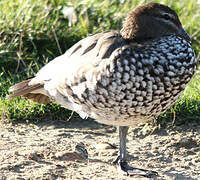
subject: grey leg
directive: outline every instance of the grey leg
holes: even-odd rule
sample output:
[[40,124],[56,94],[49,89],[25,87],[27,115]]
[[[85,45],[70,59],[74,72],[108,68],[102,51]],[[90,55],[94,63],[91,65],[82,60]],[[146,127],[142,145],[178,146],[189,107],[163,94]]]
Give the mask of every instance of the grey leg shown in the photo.
[[144,169],[134,168],[128,165],[126,161],[127,160],[126,143],[126,138],[129,127],[125,126],[120,126],[119,129],[120,147],[119,151],[120,149],[119,155],[115,161],[113,163],[116,165],[119,172],[124,175],[133,176],[148,177],[157,176],[158,174],[157,172],[149,170]]
[[129,127],[127,126],[120,126],[119,129],[120,146],[120,157],[121,161],[126,161],[127,157],[126,146],[126,139]]

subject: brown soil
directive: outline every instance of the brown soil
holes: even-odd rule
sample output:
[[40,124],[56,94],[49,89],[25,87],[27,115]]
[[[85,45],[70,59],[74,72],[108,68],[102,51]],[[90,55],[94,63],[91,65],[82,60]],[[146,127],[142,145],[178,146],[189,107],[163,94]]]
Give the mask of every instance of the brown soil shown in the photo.
[[[116,168],[110,164],[116,157],[118,149],[118,134],[115,127],[99,124],[92,120],[84,120],[77,118],[68,121],[45,121],[33,124],[29,123],[25,123],[11,124],[1,123],[0,132],[0,180],[15,179],[82,179],[86,180],[97,179],[107,180],[130,179],[147,179],[145,178],[138,178],[128,177],[118,174]],[[196,180],[200,178],[200,123],[192,123],[169,128],[162,128],[140,125],[137,127],[129,129],[128,142],[127,146],[129,154],[129,159],[132,166],[149,169],[157,171],[159,175],[156,179]],[[88,158],[82,156],[74,151],[75,146],[82,143],[88,152]]]

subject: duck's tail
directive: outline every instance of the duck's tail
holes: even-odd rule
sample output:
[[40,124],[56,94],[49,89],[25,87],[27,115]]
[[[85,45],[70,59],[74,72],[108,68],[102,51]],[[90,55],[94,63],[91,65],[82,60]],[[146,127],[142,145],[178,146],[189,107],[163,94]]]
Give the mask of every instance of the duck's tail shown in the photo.
[[29,99],[37,103],[44,104],[48,104],[50,102],[50,98],[42,93],[39,93],[44,89],[44,85],[43,84],[39,84],[29,85],[29,82],[33,79],[28,79],[14,85],[9,88],[9,91],[13,93],[9,95],[5,98],[8,99],[13,99],[19,96],[21,96]]

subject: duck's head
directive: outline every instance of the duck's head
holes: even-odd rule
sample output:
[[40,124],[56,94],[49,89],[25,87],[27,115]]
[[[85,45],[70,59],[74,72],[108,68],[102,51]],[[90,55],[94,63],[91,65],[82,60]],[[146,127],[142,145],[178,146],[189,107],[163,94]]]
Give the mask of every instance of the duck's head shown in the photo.
[[176,12],[167,6],[157,3],[150,3],[140,6],[139,6],[132,11],[128,15],[125,19],[123,26],[120,32],[122,36],[124,39],[145,40],[152,39],[174,34],[181,37],[188,41],[191,41],[190,37],[183,28],[181,23]]

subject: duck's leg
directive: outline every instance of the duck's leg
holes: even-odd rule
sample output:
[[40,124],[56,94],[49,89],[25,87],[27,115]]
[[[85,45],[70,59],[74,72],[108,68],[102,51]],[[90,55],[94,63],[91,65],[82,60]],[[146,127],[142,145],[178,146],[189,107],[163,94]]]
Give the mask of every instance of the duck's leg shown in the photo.
[[127,161],[126,144],[126,138],[129,126],[120,126],[119,129],[120,147],[120,153],[116,160],[113,163],[116,165],[119,172],[124,175],[133,176],[137,176],[148,177],[157,176],[158,174],[157,172],[149,170],[137,168],[134,168],[128,165],[126,159]]

